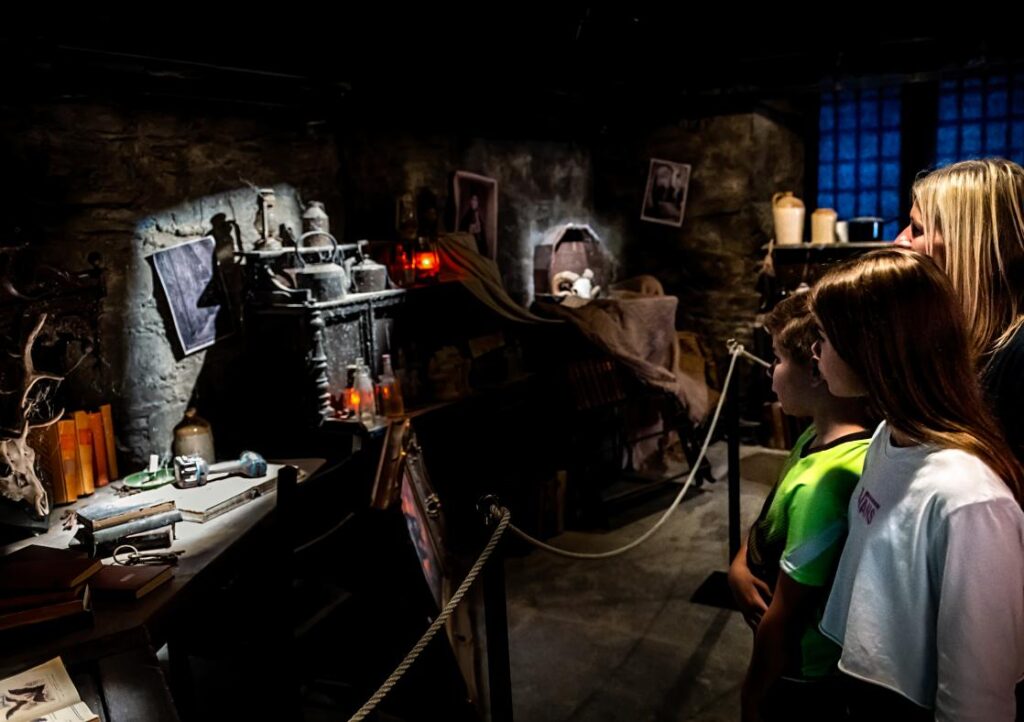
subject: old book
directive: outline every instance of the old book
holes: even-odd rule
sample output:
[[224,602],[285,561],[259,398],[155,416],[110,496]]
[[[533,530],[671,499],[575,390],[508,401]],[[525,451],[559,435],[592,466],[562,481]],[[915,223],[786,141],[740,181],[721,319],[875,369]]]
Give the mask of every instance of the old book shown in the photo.
[[70,601],[81,596],[84,585],[79,585],[71,588],[55,590],[20,592],[14,592],[0,595],[0,614],[16,610],[53,604]]
[[103,428],[103,438],[105,449],[109,476],[111,480],[120,479],[118,468],[116,449],[112,417],[112,412],[110,404],[105,404],[100,406],[100,412]]
[[9,590],[52,590],[72,588],[82,584],[103,566],[100,561],[91,559],[71,550],[37,545],[28,545],[0,559],[0,591]]
[[88,416],[89,428],[91,433],[93,457],[95,472],[95,487],[101,487],[107,485],[111,479],[109,475],[104,438],[102,415],[98,412],[89,412]]
[[79,479],[79,495],[88,495],[94,493],[95,489],[92,444],[92,433],[89,427],[88,414],[83,411],[75,411],[73,417],[78,445],[77,468]]
[[80,483],[78,475],[78,444],[74,420],[61,420],[58,425],[61,459],[64,482],[68,501],[76,501],[81,492]]
[[91,621],[91,599],[89,584],[81,586],[78,594],[70,600],[60,601],[52,603],[25,608],[0,612],[0,633],[4,633],[10,630],[77,617],[84,621]]
[[169,580],[173,577],[173,567],[169,565],[132,565],[110,564],[104,566],[89,582],[97,596],[124,599],[137,599],[142,597]]
[[[176,502],[184,520],[203,523],[269,492],[276,489],[278,472],[281,464],[268,464],[267,475],[256,478],[250,478],[234,476],[212,481],[203,486],[186,489],[176,489],[170,492],[175,496]],[[299,479],[303,479],[303,472],[300,471]]]
[[65,483],[61,453],[59,424],[52,424],[45,427],[32,430],[29,435],[30,446],[36,451],[37,468],[40,478],[52,491],[52,500],[54,504],[66,504],[75,501],[77,497],[74,489],[69,490]]
[[59,656],[47,662],[0,681],[0,718],[8,722],[27,722],[41,720],[48,722],[97,722],[100,718],[83,703]]
[[78,544],[77,548],[86,550],[94,558],[107,558],[112,556],[117,547],[124,545],[131,545],[138,551],[170,548],[174,540],[173,527],[167,527],[153,531],[148,531],[97,544],[87,530],[80,528],[76,534],[74,540]]
[[142,532],[156,529],[182,521],[182,513],[176,509],[171,510],[145,517],[137,518],[121,524],[100,529],[94,529],[90,535],[95,544],[101,544]]
[[77,516],[80,524],[87,529],[94,531],[121,524],[136,519],[155,515],[175,509],[175,502],[171,499],[148,499],[141,501],[134,497],[126,497],[115,501],[94,503],[79,510]]

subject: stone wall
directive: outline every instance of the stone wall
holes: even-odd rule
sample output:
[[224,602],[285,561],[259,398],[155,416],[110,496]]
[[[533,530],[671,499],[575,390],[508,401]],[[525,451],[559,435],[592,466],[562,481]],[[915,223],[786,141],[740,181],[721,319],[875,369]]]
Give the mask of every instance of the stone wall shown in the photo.
[[[130,467],[140,465],[150,453],[168,453],[172,427],[181,417],[202,372],[216,376],[237,359],[238,337],[184,358],[177,357],[171,339],[174,332],[159,309],[152,267],[146,257],[156,249],[211,233],[213,216],[220,213],[238,222],[244,240],[254,240],[255,195],[247,185],[276,185],[283,196],[282,214],[298,228],[297,192],[326,202],[329,213],[342,212],[337,185],[337,156],[333,136],[279,119],[161,112],[70,103],[43,105],[6,114],[0,122],[3,155],[8,169],[6,199],[13,201],[4,219],[8,239],[13,232],[40,248],[42,259],[69,270],[86,268],[89,253],[101,254],[107,291],[99,320],[100,344],[66,379],[68,400],[86,407],[112,401],[121,449]],[[199,398],[204,413],[216,417],[216,399]],[[216,390],[216,382],[203,386]]]
[[[757,303],[754,282],[762,246],[771,234],[770,194],[779,189],[802,190],[803,151],[796,134],[757,114],[730,115],[581,141],[475,137],[464,131],[422,133],[326,123],[305,124],[280,115],[197,113],[68,102],[41,104],[4,114],[0,122],[0,155],[8,169],[2,190],[9,207],[2,220],[5,237],[39,246],[44,257],[67,269],[85,268],[90,252],[102,255],[107,291],[99,321],[100,345],[68,378],[68,395],[86,407],[113,400],[121,446],[131,466],[170,448],[172,427],[197,392],[200,408],[216,425],[225,401],[219,390],[242,360],[239,335],[183,359],[175,350],[166,314],[160,307],[148,255],[160,248],[210,233],[216,216],[237,222],[246,243],[254,241],[255,186],[276,186],[283,220],[299,228],[299,198],[324,200],[340,242],[394,237],[395,201],[403,192],[434,194],[441,209],[451,211],[448,197],[452,172],[466,169],[499,181],[498,261],[510,295],[527,305],[532,297],[533,248],[551,227],[567,221],[588,222],[623,263],[624,274],[653,273],[680,299],[678,326],[700,332],[718,347],[729,337],[747,338]],[[651,157],[690,163],[693,167],[684,223],[679,229],[638,220]],[[230,266],[229,250],[221,258]]]
[[[658,129],[647,136],[606,144],[595,153],[595,200],[599,207],[617,207],[626,217],[623,257],[626,274],[650,273],[661,279],[667,293],[679,296],[678,328],[700,332],[720,352],[729,337],[748,342],[758,303],[755,282],[764,246],[772,236],[771,195],[778,190],[792,190],[802,196],[804,165],[803,141],[796,133],[759,114],[751,113],[705,118]],[[684,219],[680,228],[639,220],[650,157],[691,164],[692,168]]]
[[416,195],[425,190],[435,196],[449,230],[453,226],[450,207],[451,177],[455,170],[465,170],[496,179],[499,187],[498,244],[497,261],[510,296],[527,306],[533,297],[533,250],[550,227],[570,221],[590,223],[610,248],[618,251],[622,242],[623,219],[618,209],[596,207],[593,196],[593,173],[590,148],[569,142],[473,139],[461,143],[455,135],[363,134],[356,132],[342,140],[343,170],[346,186],[347,222],[346,229],[349,238],[371,238],[392,237],[396,199],[403,191]]

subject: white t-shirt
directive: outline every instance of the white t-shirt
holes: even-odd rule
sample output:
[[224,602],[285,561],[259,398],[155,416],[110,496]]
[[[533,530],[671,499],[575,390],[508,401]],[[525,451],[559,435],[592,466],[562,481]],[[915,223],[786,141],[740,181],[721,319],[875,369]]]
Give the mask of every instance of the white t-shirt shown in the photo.
[[893,446],[885,422],[877,429],[867,452],[863,474],[852,495],[849,508],[849,534],[820,626],[822,632],[844,647],[839,665],[843,672],[896,691],[921,706],[935,709],[936,720],[1014,720],[1014,685],[1024,671],[1024,514],[1003,482],[986,464],[966,452],[927,445],[902,448]]

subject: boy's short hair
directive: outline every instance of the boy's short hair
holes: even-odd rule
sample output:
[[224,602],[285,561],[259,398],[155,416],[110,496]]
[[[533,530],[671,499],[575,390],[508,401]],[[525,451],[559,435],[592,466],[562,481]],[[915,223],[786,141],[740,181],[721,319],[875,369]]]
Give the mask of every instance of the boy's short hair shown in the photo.
[[810,308],[809,300],[810,294],[806,292],[800,292],[789,296],[780,301],[766,317],[764,323],[765,328],[772,336],[776,344],[783,349],[792,360],[800,364],[810,364],[812,357],[812,346],[819,339],[815,320]]

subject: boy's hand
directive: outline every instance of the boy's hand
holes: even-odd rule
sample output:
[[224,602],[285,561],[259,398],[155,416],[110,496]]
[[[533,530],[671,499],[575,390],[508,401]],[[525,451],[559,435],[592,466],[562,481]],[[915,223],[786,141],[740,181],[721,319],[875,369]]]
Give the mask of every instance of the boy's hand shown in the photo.
[[772,598],[772,590],[765,582],[755,576],[749,569],[746,563],[745,548],[740,550],[730,567],[728,575],[728,582],[734,598],[747,624],[755,631]]

